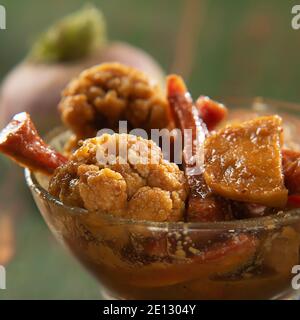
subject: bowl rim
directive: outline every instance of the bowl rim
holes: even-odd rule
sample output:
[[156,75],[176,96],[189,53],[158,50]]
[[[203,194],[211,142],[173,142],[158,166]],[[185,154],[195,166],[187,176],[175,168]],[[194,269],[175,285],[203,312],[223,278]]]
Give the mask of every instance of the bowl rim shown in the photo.
[[[283,226],[291,224],[295,222],[300,222],[300,209],[293,209],[288,211],[269,216],[228,221],[206,222],[158,222],[125,218],[117,217],[108,213],[101,213],[101,216],[111,223],[121,225],[127,225],[146,226],[153,229],[170,229],[175,230],[175,229],[198,230],[225,230],[235,232],[236,230],[247,229],[247,231],[265,229],[271,230]],[[55,206],[63,208],[68,211],[72,215],[86,215],[90,212],[87,209],[65,205],[62,201],[53,196],[41,186],[36,177],[35,173],[26,168],[24,171],[25,175],[25,179],[28,186],[34,194],[42,198],[46,201],[51,203]]]
[[[125,218],[117,217],[111,214],[105,213],[101,213],[101,216],[106,218],[108,222],[119,224],[140,225],[150,227],[154,229],[178,229],[197,230],[201,229],[210,230],[227,230],[233,232],[238,229],[257,230],[262,229],[266,229],[270,230],[299,221],[300,223],[300,208],[298,209],[294,209],[268,216],[227,221],[207,222],[158,222]],[[33,193],[39,195],[45,200],[50,202],[56,206],[62,207],[67,210],[73,215],[85,215],[89,213],[89,211],[83,208],[68,206],[52,195],[45,189],[41,186],[36,177],[34,172],[32,172],[27,168],[24,169],[26,183]],[[217,97],[219,101],[224,101],[225,103],[242,104],[254,104],[270,105],[276,108],[290,109],[290,111],[296,112],[300,112],[300,104],[281,100],[260,97],[225,96],[221,97]],[[61,132],[66,131],[66,128],[58,127],[60,128],[55,128],[47,134],[47,140]],[[240,109],[244,109],[242,105]]]

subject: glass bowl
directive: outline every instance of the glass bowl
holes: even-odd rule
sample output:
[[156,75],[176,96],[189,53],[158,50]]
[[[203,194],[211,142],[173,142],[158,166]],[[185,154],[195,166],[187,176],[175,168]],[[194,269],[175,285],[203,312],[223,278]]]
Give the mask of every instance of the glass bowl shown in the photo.
[[[293,285],[293,267],[300,264],[299,258],[300,240],[300,210],[292,210],[267,217],[214,223],[160,223],[123,219],[66,206],[47,192],[47,183],[43,176],[25,170],[26,180],[36,203],[46,222],[57,239],[66,246],[95,277],[100,283],[103,296],[116,299],[296,299],[300,294]],[[299,121],[296,117],[300,110],[299,106],[287,103],[260,99],[222,99],[232,111],[230,121],[237,118],[248,118],[260,114],[276,113],[284,117],[287,146],[299,149],[296,139],[298,139]],[[65,139],[65,133],[56,133],[50,138],[59,149]]]

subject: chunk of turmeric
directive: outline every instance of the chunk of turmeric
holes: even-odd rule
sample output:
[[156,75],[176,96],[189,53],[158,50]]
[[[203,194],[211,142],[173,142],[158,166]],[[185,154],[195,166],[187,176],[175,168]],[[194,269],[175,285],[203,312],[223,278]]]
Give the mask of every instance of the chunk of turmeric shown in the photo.
[[207,138],[205,144],[205,170],[204,177],[207,184],[214,192],[222,196],[233,200],[256,203],[271,207],[283,207],[286,205],[288,192],[284,185],[282,169],[281,144],[282,144],[282,119],[277,116],[267,116],[236,124],[230,125]]

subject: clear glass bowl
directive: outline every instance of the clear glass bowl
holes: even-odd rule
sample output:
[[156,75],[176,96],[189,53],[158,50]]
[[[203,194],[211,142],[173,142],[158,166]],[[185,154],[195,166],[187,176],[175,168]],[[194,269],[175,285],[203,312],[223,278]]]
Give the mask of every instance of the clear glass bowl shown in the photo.
[[[213,223],[160,223],[128,220],[90,212],[84,209],[68,207],[49,194],[46,190],[47,183],[43,177],[25,169],[26,181],[31,190],[36,203],[46,222],[56,238],[66,246],[96,278],[100,283],[103,296],[118,299],[296,299],[300,292],[292,288],[293,266],[299,265],[300,233],[300,210],[293,210],[262,218]],[[295,116],[299,114],[300,107],[292,104],[260,99],[223,99],[231,109],[233,118],[246,118],[258,114],[276,113],[282,116],[285,122],[286,140],[289,147],[297,148],[299,121]],[[54,143],[58,148],[65,138],[65,134],[55,133]]]

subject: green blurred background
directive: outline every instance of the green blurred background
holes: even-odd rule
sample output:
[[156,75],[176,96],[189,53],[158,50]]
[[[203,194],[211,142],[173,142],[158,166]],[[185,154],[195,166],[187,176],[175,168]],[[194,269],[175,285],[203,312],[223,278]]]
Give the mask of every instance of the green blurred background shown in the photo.
[[[156,58],[167,72],[178,72],[184,76],[193,95],[205,94],[212,96],[261,96],[296,102],[300,101],[300,93],[298,86],[300,79],[300,30],[296,31],[291,28],[291,8],[298,2],[286,0],[185,0],[153,0],[149,1],[133,0],[96,0],[90,2],[102,9],[107,20],[109,37],[114,40],[120,40],[128,42],[144,49]],[[13,168],[13,175],[21,176],[23,172],[1,157],[0,161],[0,262],[5,260],[7,271],[7,290],[0,290],[0,299],[99,299],[99,291],[96,283],[54,240],[38,212],[22,179],[16,184],[9,185],[1,183]],[[0,31],[0,79],[24,57],[34,39],[50,24],[58,18],[79,8],[88,1],[74,0],[55,0],[49,1],[27,0],[23,1],[11,0],[0,0],[0,4],[5,6],[7,11],[7,31]],[[10,203],[15,213],[14,219],[9,219],[3,204]]]

